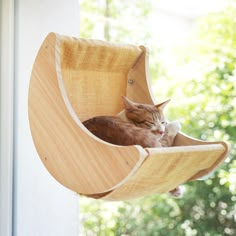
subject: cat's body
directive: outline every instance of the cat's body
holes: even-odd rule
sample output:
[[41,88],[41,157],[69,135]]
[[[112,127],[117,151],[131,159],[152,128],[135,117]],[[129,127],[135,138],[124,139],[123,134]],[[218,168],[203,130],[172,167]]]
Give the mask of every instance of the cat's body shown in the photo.
[[99,116],[91,119],[83,123],[92,133],[101,139],[105,141],[113,144],[126,146],[131,145],[140,145],[143,147],[158,147],[159,145],[158,139],[154,133],[150,130],[138,127],[124,121],[120,117],[104,116]]
[[[180,129],[180,124],[176,121],[167,123],[163,111],[164,108],[169,101],[169,100],[159,104],[155,105],[151,105],[135,103],[124,97],[123,96],[125,109],[116,116],[97,116],[83,122],[86,128],[92,133],[101,139],[105,141],[113,144],[126,146],[129,145],[139,145],[145,148],[163,147],[167,147],[172,146],[175,138]],[[181,194],[180,188],[178,187],[170,192],[171,196],[179,197]]]
[[126,98],[124,98],[124,103],[125,109],[116,116],[98,116],[90,119],[84,122],[83,123],[89,131],[101,139],[105,141],[113,144],[126,146],[129,145],[140,145],[145,148],[156,147],[165,147],[172,146],[175,137],[179,130],[179,126],[178,122],[172,122],[168,124],[163,113],[163,109],[169,101],[164,102],[154,106],[155,105],[140,104],[132,102]]

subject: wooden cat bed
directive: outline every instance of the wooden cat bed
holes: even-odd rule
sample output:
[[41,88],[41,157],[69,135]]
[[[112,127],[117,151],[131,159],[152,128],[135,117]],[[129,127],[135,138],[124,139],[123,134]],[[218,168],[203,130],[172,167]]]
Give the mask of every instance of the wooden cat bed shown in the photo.
[[94,136],[85,128],[81,122],[96,115],[115,115],[123,109],[121,96],[124,95],[136,102],[153,104],[153,99],[149,88],[148,53],[144,46],[114,44],[97,40],[78,39],[51,33],[46,38],[39,51],[34,64],[30,84],[28,102],[30,127],[35,146],[44,165],[55,179],[68,188],[78,193],[92,197],[110,200],[123,200],[136,198],[152,194],[168,192],[177,186],[188,181],[197,179],[210,173],[223,161],[227,154],[228,150],[227,144],[223,142],[205,142],[197,140],[180,133],[177,136],[173,147],[163,148],[143,148],[139,146],[118,146],[107,143]]

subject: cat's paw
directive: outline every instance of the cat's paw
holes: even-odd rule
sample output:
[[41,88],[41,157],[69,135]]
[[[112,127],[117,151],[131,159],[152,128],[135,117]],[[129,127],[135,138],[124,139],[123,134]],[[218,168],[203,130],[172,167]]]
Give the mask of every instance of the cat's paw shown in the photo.
[[170,195],[175,198],[181,198],[183,196],[183,192],[184,192],[182,187],[180,186],[179,186],[174,189],[170,191],[169,192]]
[[166,127],[166,129],[168,133],[168,135],[172,136],[176,136],[179,131],[180,131],[181,127],[180,123],[178,122],[180,121],[173,121],[169,123],[168,123]]

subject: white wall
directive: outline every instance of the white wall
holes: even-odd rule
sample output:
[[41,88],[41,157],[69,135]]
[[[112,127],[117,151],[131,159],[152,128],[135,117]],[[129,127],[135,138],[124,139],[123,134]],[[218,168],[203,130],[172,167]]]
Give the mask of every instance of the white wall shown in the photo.
[[14,161],[14,236],[77,236],[79,228],[79,209],[78,196],[74,193],[66,189],[55,181],[49,174],[41,162],[37,154],[31,138],[28,119],[27,100],[29,83],[32,66],[38,50],[43,40],[49,32],[53,31],[62,34],[77,36],[79,35],[79,5],[78,0],[15,0],[15,61],[16,65],[15,72],[15,138]]

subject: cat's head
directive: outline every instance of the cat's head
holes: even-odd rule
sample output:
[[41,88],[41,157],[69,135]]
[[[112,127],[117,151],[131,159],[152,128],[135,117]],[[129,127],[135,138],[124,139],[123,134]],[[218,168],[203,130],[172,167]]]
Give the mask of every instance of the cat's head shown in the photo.
[[132,101],[125,97],[123,97],[124,102],[125,112],[127,119],[134,123],[136,126],[144,128],[149,129],[154,133],[163,135],[162,134],[164,133],[167,122],[163,112],[164,109],[170,100],[165,101],[156,105],[152,105],[136,103]]

